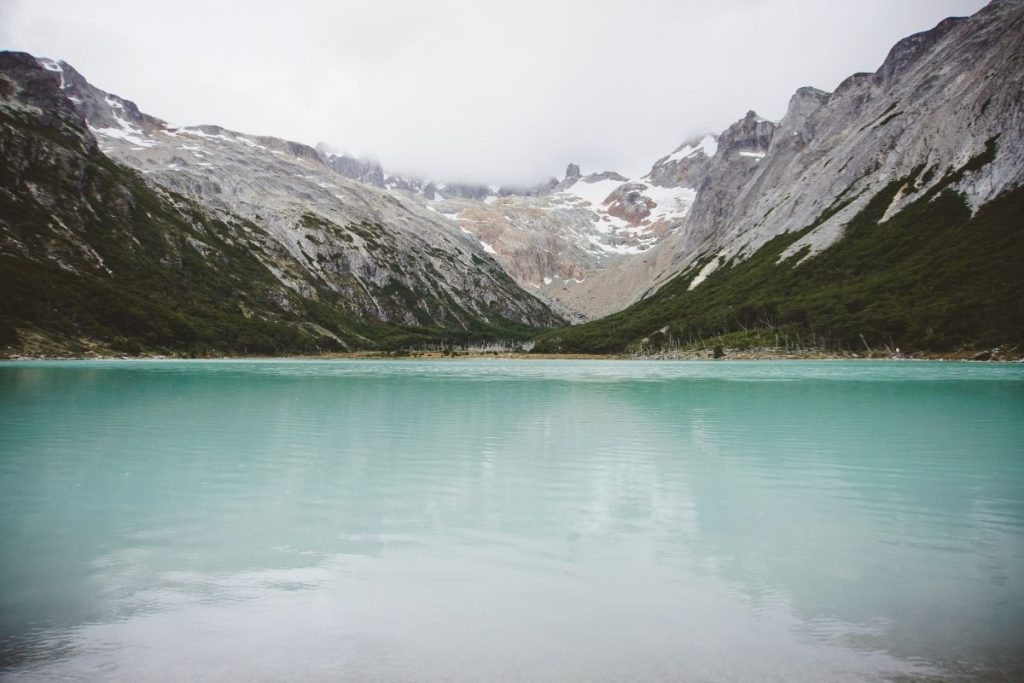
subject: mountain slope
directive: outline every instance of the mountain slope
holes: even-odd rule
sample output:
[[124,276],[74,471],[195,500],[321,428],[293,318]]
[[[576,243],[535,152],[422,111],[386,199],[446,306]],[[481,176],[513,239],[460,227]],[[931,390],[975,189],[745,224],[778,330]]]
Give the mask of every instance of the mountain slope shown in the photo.
[[621,268],[649,274],[647,298],[606,320],[546,335],[541,349],[617,351],[643,343],[673,347],[693,339],[748,331],[752,324],[773,330],[781,325],[793,333],[849,348],[863,344],[859,334],[873,335],[875,346],[890,337],[903,346],[940,349],[1021,341],[1019,306],[1013,300],[1024,284],[1019,203],[1024,174],[1024,109],[1020,84],[1024,79],[1024,4],[998,0],[968,19],[947,19],[932,30],[898,42],[877,73],[852,75],[831,94],[805,87],[793,95],[787,115],[777,123],[762,120],[752,112],[719,136],[714,154],[690,168],[653,169],[651,178],[697,185],[696,200],[682,225],[647,254],[646,263],[628,262]]
[[326,166],[314,148],[276,138],[251,136],[212,126],[177,127],[140,112],[133,103],[95,88],[67,64],[39,60],[60,77],[61,91],[84,117],[104,153],[166,188],[193,198],[213,212],[236,215],[260,225],[291,257],[289,264],[268,263],[285,285],[304,296],[313,296],[320,285],[334,291],[352,314],[371,320],[414,325],[450,325],[467,329],[478,323],[548,325],[558,320],[543,304],[517,287],[496,265],[480,245],[417,201],[339,176]]
[[545,333],[537,343],[537,351],[576,352],[670,351],[725,345],[735,347],[814,347],[837,351],[863,352],[866,348],[901,348],[904,352],[991,348],[1006,344],[1024,346],[1024,303],[1020,295],[1024,279],[1024,188],[1019,187],[986,204],[974,216],[961,195],[945,188],[935,196],[924,196],[886,220],[880,220],[896,193],[907,183],[919,182],[919,177],[896,180],[872,199],[847,226],[837,244],[808,260],[809,246],[792,252],[794,245],[820,225],[819,220],[802,230],[777,236],[748,258],[732,260],[705,276],[706,261],[699,261],[653,295],[616,314],[592,323]]
[[[258,215],[272,205],[255,197],[267,186],[246,189],[236,180],[227,201],[205,206],[185,194],[198,175],[137,174],[104,155],[82,113],[88,113],[101,141],[123,141],[128,153],[146,150],[163,125],[122,100],[85,91],[69,84],[68,69],[18,53],[0,53],[0,156],[4,161],[0,184],[0,278],[5,294],[0,305],[0,346],[13,350],[80,352],[90,349],[169,351],[191,353],[284,353],[360,347],[393,347],[452,339],[486,339],[527,333],[526,323],[550,324],[558,319],[542,304],[520,290],[495,263],[456,232],[449,239],[465,244],[445,252],[426,241],[403,240],[382,227],[372,207],[342,215],[317,212],[318,203],[287,198],[272,218]],[[282,143],[291,165],[301,167],[304,149]],[[228,148],[226,156],[247,164],[245,154]],[[248,148],[239,138],[221,144]],[[319,164],[314,152],[307,163]]]

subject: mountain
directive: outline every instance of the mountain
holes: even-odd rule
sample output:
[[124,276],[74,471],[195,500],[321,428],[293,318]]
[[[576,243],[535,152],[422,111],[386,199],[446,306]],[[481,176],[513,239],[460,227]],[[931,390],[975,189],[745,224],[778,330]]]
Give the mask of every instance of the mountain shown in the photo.
[[899,41],[876,73],[854,74],[830,94],[808,87],[796,91],[781,122],[766,121],[751,112],[718,136],[713,149],[689,163],[671,156],[654,165],[650,181],[695,187],[694,203],[679,227],[650,251],[642,269],[635,261],[623,267],[643,272],[650,288],[640,302],[603,320],[545,335],[538,348],[577,351],[679,348],[718,339],[737,344],[813,343],[847,349],[884,346],[923,349],[948,349],[1024,342],[1024,315],[1020,295],[1024,281],[1024,210],[1021,185],[1024,181],[1024,109],[1020,85],[1024,80],[1024,3],[996,0],[972,17],[947,19],[931,30]]
[[[796,91],[782,120],[769,121],[751,111],[724,130],[687,139],[636,179],[611,171],[588,173],[570,163],[563,177],[522,188],[499,188],[404,176],[321,143],[315,147],[211,126],[176,126],[144,113],[132,102],[93,87],[68,64],[5,52],[0,60],[0,111],[4,125],[0,273],[10,297],[0,307],[0,345],[10,349],[71,344],[201,353],[402,346],[537,335],[539,349],[554,351],[666,351],[718,345],[800,345],[941,350],[1024,343],[1022,234],[1024,3],[996,0],[970,18],[952,18],[896,44],[877,72],[852,75],[830,93],[809,86]],[[241,343],[238,331],[257,326],[259,343]]]
[[274,138],[248,136],[213,126],[178,128],[141,112],[132,102],[94,88],[70,66],[15,52],[0,54],[0,122],[3,126],[0,231],[0,276],[6,295],[0,307],[0,344],[12,349],[84,350],[92,347],[202,353],[249,352],[270,353],[521,337],[535,327],[556,325],[560,319],[544,304],[518,287],[479,244],[420,203],[341,177],[323,164],[315,149]]
[[[955,169],[987,148],[990,138],[997,151],[995,163],[956,186],[973,211],[1020,182],[1020,119],[1016,83],[1020,83],[1020,2],[997,0],[973,17],[947,19],[934,29],[900,41],[876,73],[852,75],[831,94],[808,86],[795,92],[783,121],[768,121],[751,111],[722,133],[696,136],[656,162],[643,178],[626,179],[614,174],[582,176],[575,164],[551,191],[527,199],[511,196],[498,203],[451,201],[437,208],[493,248],[495,257],[516,280],[576,322],[605,317],[647,297],[699,260],[706,259],[704,277],[729,260],[743,260],[779,234],[797,231],[811,224],[843,195],[856,196],[793,248],[808,246],[810,256],[836,242],[846,225],[893,179],[909,176],[915,168]],[[916,192],[899,195],[890,211],[906,207],[941,180],[941,173]]]
[[647,281],[631,282],[615,278],[623,264],[642,257],[680,226],[694,199],[694,190],[684,187],[660,187],[645,179],[632,180],[612,171],[582,175],[574,164],[570,164],[565,179],[534,194],[492,195],[482,201],[453,197],[436,197],[427,207],[456,222],[462,231],[477,238],[519,285],[536,294],[573,321],[591,319],[625,307],[650,285]]

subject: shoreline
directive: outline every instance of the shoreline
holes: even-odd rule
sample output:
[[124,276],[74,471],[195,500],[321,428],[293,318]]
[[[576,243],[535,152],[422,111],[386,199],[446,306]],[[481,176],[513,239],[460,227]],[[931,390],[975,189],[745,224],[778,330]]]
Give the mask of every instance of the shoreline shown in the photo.
[[0,354],[0,363],[23,361],[90,361],[135,360],[139,361],[170,360],[240,361],[273,360],[344,361],[348,360],[405,361],[500,360],[531,361],[556,360],[567,361],[754,361],[944,361],[991,363],[1024,363],[1024,353],[1016,348],[1001,348],[986,351],[926,352],[907,354],[874,353],[870,354],[843,354],[814,350],[788,351],[777,349],[725,349],[721,357],[715,358],[711,351],[701,350],[651,354],[536,353],[504,351],[470,351],[446,353],[439,351],[414,351],[406,352],[366,351],[336,352],[311,355],[286,355],[276,356],[252,355],[192,357],[180,355],[134,355],[94,353],[82,355]]

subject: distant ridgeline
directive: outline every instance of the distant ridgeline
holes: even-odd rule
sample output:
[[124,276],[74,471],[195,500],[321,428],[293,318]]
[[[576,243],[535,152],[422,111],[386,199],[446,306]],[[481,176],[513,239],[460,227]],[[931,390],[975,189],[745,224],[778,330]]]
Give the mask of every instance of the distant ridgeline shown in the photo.
[[571,164],[564,179],[516,190],[415,182],[385,174],[380,167],[277,138],[250,136],[214,126],[176,127],[140,111],[134,103],[93,87],[69,65],[18,53],[0,53],[0,354],[164,353],[184,355],[285,354],[364,349],[392,350],[477,344],[514,347],[528,341],[541,352],[653,353],[712,348],[812,348],[845,353],[876,349],[946,352],[1024,345],[1024,49],[1024,2],[995,0],[970,18],[952,18],[896,44],[876,73],[853,74],[830,93],[801,87],[777,123],[749,113],[720,134],[701,134],[657,161],[643,178],[628,179],[614,172],[583,174]]

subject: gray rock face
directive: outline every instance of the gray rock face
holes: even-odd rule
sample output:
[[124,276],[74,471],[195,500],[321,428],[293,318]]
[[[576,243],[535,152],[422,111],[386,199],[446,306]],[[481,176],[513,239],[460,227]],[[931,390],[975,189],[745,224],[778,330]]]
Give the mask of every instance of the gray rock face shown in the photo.
[[0,83],[0,95],[8,108],[30,115],[41,125],[64,140],[77,142],[76,146],[89,150],[96,149],[96,142],[84,127],[83,122],[75,107],[64,94],[67,85],[59,73],[51,66],[44,65],[45,69],[40,69],[37,60],[29,54],[13,52],[0,52],[0,70],[9,77]]
[[[716,153],[703,168],[703,177],[697,186],[697,196],[687,221],[686,231],[694,223],[712,226],[711,230],[720,230],[725,224],[728,214],[736,200],[744,194],[750,180],[757,172],[760,164],[766,156],[777,124],[761,118],[752,110],[741,119],[729,127],[718,138],[718,147]],[[684,242],[684,247],[688,249],[696,245]]]
[[[1020,36],[1024,34],[1024,3],[994,2],[969,19],[945,19],[934,29],[899,41],[876,73],[854,75],[842,83],[832,95],[804,87],[793,96],[786,117],[777,125],[759,123],[750,114],[720,137],[720,160],[708,172],[677,243],[665,247],[691,253],[718,253],[723,257],[748,255],[777,234],[805,228],[844,198],[855,199],[795,245],[793,252],[809,245],[812,256],[842,236],[842,226],[890,181],[910,176],[918,168],[929,180],[898,194],[887,215],[926,194],[948,172],[953,172],[994,144],[993,160],[963,177],[955,186],[974,209],[1024,181],[1024,123],[1020,83],[1024,81],[1024,57]],[[746,169],[734,155],[755,152],[763,155]]]
[[658,160],[652,167],[646,178],[656,185],[667,187],[679,186],[697,187],[704,178],[709,161],[717,153],[717,135],[707,134],[686,141],[670,154]]
[[[475,239],[470,239],[450,221],[430,210],[421,201],[343,177],[326,166],[314,148],[276,138],[250,136],[213,126],[178,128],[140,112],[133,103],[95,88],[66,64],[39,60],[51,78],[54,97],[86,120],[104,154],[138,171],[157,186],[191,197],[218,215],[246,220],[266,231],[273,243],[246,245],[260,256],[284,286],[307,298],[317,298],[317,288],[325,286],[337,292],[350,312],[369,319],[415,325],[442,323],[471,328],[479,321],[498,324],[502,321],[541,326],[558,322],[547,306],[517,286]],[[373,169],[365,165],[362,170],[372,175]]]
[[780,139],[786,139],[787,135],[791,136],[794,134],[800,137],[799,142],[805,143],[814,137],[811,118],[819,109],[827,104],[830,94],[812,87],[804,87],[797,90],[789,102],[786,114],[782,122],[783,127],[779,132]]
[[753,111],[749,111],[742,119],[732,125],[718,137],[719,150],[726,155],[747,152],[753,154],[758,154],[766,152],[770,145],[774,133],[777,127],[775,123],[761,118]]
[[960,17],[951,17],[942,21],[931,30],[912,35],[897,42],[891,49],[882,65],[874,75],[874,81],[879,84],[887,83],[907,72],[917,60],[923,57],[953,30],[968,20]]
[[322,143],[317,145],[317,152],[326,165],[340,175],[355,180],[382,188],[385,186],[385,174],[380,164],[372,160],[360,159],[344,154],[340,155],[329,152]]

